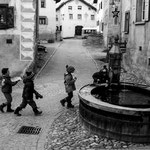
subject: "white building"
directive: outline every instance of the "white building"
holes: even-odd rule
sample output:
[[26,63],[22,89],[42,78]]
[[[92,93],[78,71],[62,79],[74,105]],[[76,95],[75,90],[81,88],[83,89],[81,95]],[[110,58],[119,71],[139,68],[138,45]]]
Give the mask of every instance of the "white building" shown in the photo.
[[83,0],[69,0],[60,4],[56,9],[56,14],[57,12],[56,18],[56,22],[57,30],[63,31],[62,32],[62,37],[64,38],[73,37],[77,35],[81,35],[82,28],[85,27],[96,27],[96,8],[90,4]]
[[28,67],[34,60],[35,55],[36,35],[35,33],[36,29],[36,0],[32,0],[28,1],[24,0],[0,0],[0,59],[0,71],[3,67],[7,67],[10,68],[11,75],[22,73],[26,67]]
[[53,0],[39,0],[39,39],[42,40],[51,41],[51,42],[55,40],[56,26],[56,2]]
[[104,29],[104,0],[94,0],[94,3],[97,3],[97,17],[96,15],[97,23],[97,31],[98,33],[102,33]]

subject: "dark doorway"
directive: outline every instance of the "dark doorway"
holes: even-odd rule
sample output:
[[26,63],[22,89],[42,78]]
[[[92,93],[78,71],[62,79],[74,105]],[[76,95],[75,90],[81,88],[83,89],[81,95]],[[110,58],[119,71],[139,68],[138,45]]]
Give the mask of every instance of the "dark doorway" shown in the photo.
[[82,30],[83,26],[76,26],[75,29],[75,35],[77,36],[81,36],[82,34]]

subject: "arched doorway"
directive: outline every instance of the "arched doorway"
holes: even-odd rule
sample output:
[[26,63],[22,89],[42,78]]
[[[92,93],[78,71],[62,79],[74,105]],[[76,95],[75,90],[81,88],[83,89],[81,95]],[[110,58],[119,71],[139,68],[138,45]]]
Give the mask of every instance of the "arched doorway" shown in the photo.
[[83,26],[75,26],[75,36],[81,36],[82,34],[82,30]]

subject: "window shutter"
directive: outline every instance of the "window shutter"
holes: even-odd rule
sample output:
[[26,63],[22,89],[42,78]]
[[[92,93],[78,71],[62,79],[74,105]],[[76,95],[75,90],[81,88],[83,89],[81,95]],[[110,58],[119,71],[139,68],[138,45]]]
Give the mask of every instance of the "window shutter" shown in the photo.
[[124,29],[125,33],[129,33],[129,26],[130,16],[130,12],[126,12],[125,15],[125,28]]
[[46,16],[46,25],[48,25],[48,18]]
[[136,3],[136,22],[141,22],[142,20],[142,0],[137,0]]
[[7,9],[3,7],[0,7],[0,29],[6,29],[7,27],[6,22],[7,22],[6,18],[8,17],[6,15]]
[[14,26],[14,7],[8,7],[7,16],[7,28],[13,28]]
[[145,0],[145,21],[148,21],[149,19],[149,0]]

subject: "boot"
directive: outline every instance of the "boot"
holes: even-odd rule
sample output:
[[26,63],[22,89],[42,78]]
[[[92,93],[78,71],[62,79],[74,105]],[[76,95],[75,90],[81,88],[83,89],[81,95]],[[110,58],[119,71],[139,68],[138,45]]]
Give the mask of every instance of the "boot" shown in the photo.
[[14,112],[14,114],[18,115],[16,116],[20,116],[22,115],[18,112],[21,110],[23,110],[19,107],[18,106]]
[[7,104],[7,112],[14,112],[13,108],[12,110],[11,108],[11,104]]
[[63,100],[60,100],[61,105],[64,107],[65,105],[66,99],[61,99]]
[[68,102],[67,107],[67,109],[71,108],[75,108],[73,107],[75,106],[70,103],[72,102]]
[[3,114],[4,112],[3,108],[7,105],[4,103],[1,105],[0,106],[0,110]]
[[42,111],[40,111],[36,108],[33,109],[35,115],[37,116],[42,114]]

